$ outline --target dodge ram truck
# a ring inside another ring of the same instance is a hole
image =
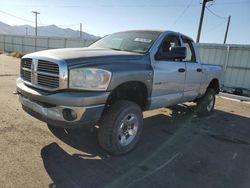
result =
[[[222,70],[221,66],[201,63],[198,50],[192,39],[180,33],[169,31],[145,30],[133,30],[111,34],[104,37],[87,47],[81,48],[69,48],[48,50],[31,53],[26,55],[21,59],[20,70],[20,75],[16,83],[17,91],[22,107],[26,112],[51,126],[66,128],[86,126],[97,126],[99,145],[112,154],[123,154],[133,149],[139,140],[143,126],[143,111],[170,106],[185,102],[192,101],[197,103],[196,113],[200,115],[207,115],[212,113],[215,105],[215,95],[219,93],[220,85],[219,80]]]

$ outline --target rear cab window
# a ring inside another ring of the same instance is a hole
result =
[[[196,63],[196,59],[194,47],[192,42],[193,41],[187,38],[182,36],[182,38],[181,36],[183,42],[183,46],[186,47],[187,51],[187,55],[185,59],[183,61],[187,62]]]

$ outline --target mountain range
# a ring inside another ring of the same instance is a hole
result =
[[[50,25],[46,26],[39,26],[38,29],[38,36],[52,36],[70,38],[79,38],[80,33],[78,32],[80,31],[73,30],[69,28],[61,28],[55,25]],[[27,33],[27,35],[34,35],[35,33],[35,27],[28,25],[18,25],[12,26],[0,21],[0,34],[4,34],[21,35],[26,35],[26,31]],[[99,37],[85,32],[82,32],[82,38],[88,41],[92,41],[97,39],[101,37]]]

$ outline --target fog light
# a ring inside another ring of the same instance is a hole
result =
[[[64,108],[66,109],[63,109],[62,113],[65,120],[69,121],[73,121],[76,120],[77,116],[76,112],[73,110],[68,108]]]

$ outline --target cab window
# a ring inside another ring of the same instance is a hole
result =
[[[167,36],[162,43],[159,49],[158,54],[163,54],[167,57],[168,57],[168,53],[171,53],[170,48],[173,47],[180,46],[180,41],[178,37],[179,36],[171,35],[169,36]],[[174,59],[164,58],[164,60],[178,61],[178,59]]]
[[[179,46],[180,46],[180,42],[178,38],[176,37],[178,36],[173,35],[171,36],[166,37],[166,38],[163,43],[162,42],[161,49],[165,52],[169,52],[170,48],[170,47]]]
[[[182,61],[189,62],[196,62],[196,60],[194,48],[191,40],[187,39],[186,39],[182,37],[183,44],[184,48],[185,46],[187,50],[187,53],[186,58]]]

